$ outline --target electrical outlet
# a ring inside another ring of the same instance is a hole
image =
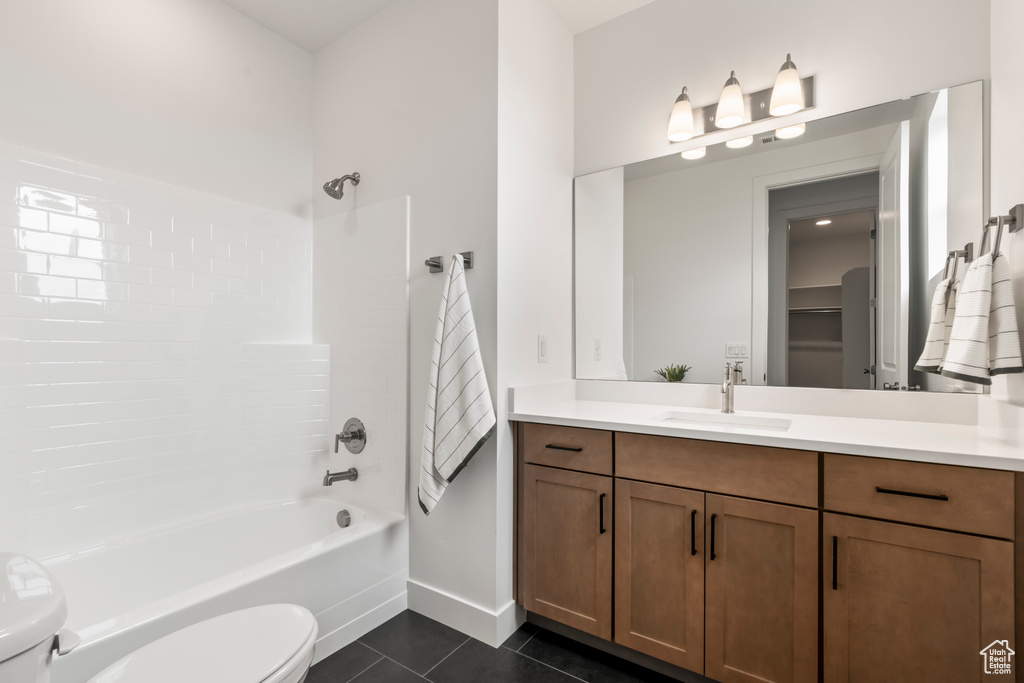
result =
[[[594,361],[602,361],[602,343],[601,338],[594,338]]]
[[[725,344],[725,358],[749,358],[749,345],[746,343],[731,342]]]
[[[538,335],[537,340],[537,363],[546,363],[548,360],[548,343],[546,335]]]

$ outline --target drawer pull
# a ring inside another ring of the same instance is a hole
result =
[[[582,452],[583,448],[582,447],[578,447],[562,446],[554,444],[547,444],[544,448],[550,449],[567,451],[574,452]]]
[[[599,497],[599,506],[600,510],[599,527],[600,534],[604,534],[606,530],[604,523],[604,500],[606,496],[606,493],[601,493]]]
[[[696,529],[696,521],[697,511],[692,509],[691,514],[691,556],[695,556],[697,554],[695,533]]]
[[[711,561],[714,561],[716,557],[715,548],[715,540],[716,522],[717,514],[712,514],[710,521],[710,550],[709,557]]]
[[[833,535],[833,548],[832,567],[833,571],[832,590],[838,590],[837,579],[838,559],[837,561],[838,545],[838,537]]]
[[[915,492],[895,490],[876,486],[875,489],[877,493],[896,495],[940,501],[948,501],[949,499],[947,495],[943,494],[930,494]]]

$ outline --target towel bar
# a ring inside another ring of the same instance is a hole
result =
[[[1024,204],[1019,204],[1010,209],[1008,215],[990,217],[985,225],[985,229],[993,225],[997,225],[997,231],[994,246],[992,250],[993,257],[999,254],[1002,234],[1002,228],[1004,225],[1009,226],[1008,233],[1016,233],[1024,227]]]
[[[428,267],[430,273],[439,273],[444,271],[444,256],[433,256],[423,262]],[[474,251],[460,252],[463,259],[464,269],[472,269],[474,261]]]

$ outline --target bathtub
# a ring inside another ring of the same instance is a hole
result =
[[[250,606],[281,602],[304,605],[317,617],[319,632],[314,663],[405,609],[408,566],[408,528],[402,516],[362,509],[322,497],[263,506],[192,522],[141,537],[42,559],[66,592],[69,615],[65,626],[78,634],[83,642],[73,652],[53,659],[52,683],[81,683],[121,657],[155,639],[203,619]],[[341,529],[335,519],[342,508],[351,512],[351,526]]]

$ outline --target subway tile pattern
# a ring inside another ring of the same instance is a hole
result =
[[[405,512],[408,382],[408,255],[409,199],[404,197],[359,208],[315,221],[313,232],[313,341],[330,346],[330,433],[340,432],[349,417],[359,417],[367,427],[367,444],[363,452],[353,455],[342,447],[339,454],[330,456],[331,470],[357,467],[360,477],[354,487],[339,483],[331,494],[353,503],[385,509],[401,515]]]
[[[330,374],[328,348],[311,344],[312,231],[309,221],[256,209],[212,197],[7,146],[0,148],[0,548],[47,556],[232,507],[315,492],[325,460]]]

